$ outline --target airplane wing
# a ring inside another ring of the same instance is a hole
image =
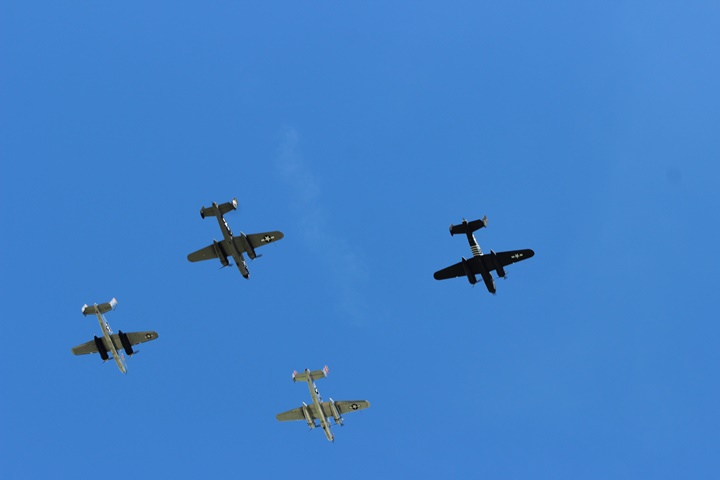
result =
[[[305,420],[303,412],[303,407],[298,407],[298,408],[281,413],[275,416],[278,421],[288,421]],[[312,420],[316,420],[315,408],[310,405],[307,410]]]
[[[335,401],[335,404],[341,414],[351,412],[368,408],[371,404],[365,400],[355,400],[353,401]]]
[[[215,247],[215,243],[208,246],[189,254],[187,257],[190,262],[195,262],[219,258]],[[230,256],[229,249],[225,245],[225,240],[221,240],[223,241],[217,243],[218,247],[224,255],[226,257]]]
[[[158,338],[158,334],[153,331],[146,331],[142,332],[131,332],[126,334],[131,345],[132,346],[149,341],[153,340]],[[113,334],[111,337],[117,349],[123,348],[121,341],[118,334]],[[93,341],[88,343],[94,343]]]
[[[351,412],[368,408],[371,404],[365,400],[353,400],[351,401],[335,401],[335,404],[341,416],[342,415]],[[295,409],[284,412],[277,415],[276,419],[280,421],[292,421],[305,420],[303,412],[303,406]],[[324,415],[327,419],[333,417],[331,402],[327,401],[321,403]],[[312,420],[318,419],[315,410],[315,409],[311,404],[307,410]]]
[[[365,400],[354,400],[352,401],[336,401],[334,402],[341,416],[346,413],[364,409],[368,408],[371,404]],[[322,404],[323,412],[327,418],[333,417],[333,414],[330,402],[323,402]],[[300,414],[302,417],[302,410]]]
[[[98,353],[97,347],[94,341],[90,341],[72,348],[72,353],[76,355],[90,354],[94,353]],[[104,338],[103,341],[104,343]]]
[[[284,234],[279,231],[273,231],[269,232],[259,233],[247,235],[247,238],[253,248],[257,248],[264,245],[277,241],[283,238]]]
[[[496,257],[497,261],[501,263],[502,266],[504,266],[524,260],[525,260],[534,256],[534,251],[530,249],[524,249],[522,250],[516,250],[496,253]]]
[[[469,268],[473,274],[479,274],[482,270],[477,262],[483,262],[484,268],[490,271],[497,269],[496,262],[502,267],[530,258],[534,255],[534,251],[530,249],[523,249],[496,253],[494,258],[488,254],[472,257],[467,260]],[[449,267],[435,272],[434,277],[436,280],[440,280],[465,276],[466,275],[461,261]]]
[[[465,271],[461,261],[455,264],[444,269],[438,271],[434,273],[434,277],[436,280],[440,280],[459,277],[466,276]]]

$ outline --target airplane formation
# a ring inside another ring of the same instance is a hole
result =
[[[434,273],[434,279],[439,280],[461,277],[466,277],[471,285],[475,285],[479,274],[490,293],[496,294],[496,287],[492,272],[496,272],[499,277],[506,278],[505,266],[533,257],[534,251],[530,249],[483,253],[473,233],[487,226],[487,216],[480,220],[468,221],[464,219],[460,225],[450,225],[450,235],[466,234],[472,255],[470,259],[461,256],[461,261]],[[190,263],[218,258],[223,268],[231,265],[228,258],[232,258],[243,277],[249,279],[249,274],[244,253],[252,260],[261,256],[255,252],[257,248],[282,239],[285,235],[279,231],[250,234],[233,235],[224,215],[238,208],[238,202],[235,197],[232,201],[221,204],[214,203],[209,207],[201,207],[200,214],[203,219],[208,216],[216,217],[223,237],[221,241],[213,240],[212,244],[189,254],[187,258]],[[276,415],[277,421],[305,421],[310,429],[322,428],[328,440],[334,442],[330,419],[337,425],[343,426],[343,414],[368,408],[371,404],[366,400],[323,401],[315,382],[328,376],[329,370],[326,365],[321,371],[305,369],[302,373],[292,372],[292,382],[305,382],[308,386],[312,400],[310,406],[303,401],[300,407]],[[137,353],[132,346],[157,339],[159,335],[154,331],[146,331],[125,333],[120,330],[115,335],[103,314],[116,309],[118,302],[114,297],[110,302],[82,306],[81,313],[85,316],[94,314],[98,320],[103,335],[73,348],[71,353],[78,355],[98,353],[105,363],[111,356],[121,372],[127,374],[126,354],[130,357]]]

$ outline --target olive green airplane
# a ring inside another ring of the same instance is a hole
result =
[[[334,401],[331,397],[328,402],[324,402],[315,384],[315,380],[326,377],[330,371],[326,366],[321,370],[310,371],[306,369],[301,373],[293,372],[292,376],[293,382],[299,381],[306,382],[309,388],[312,400],[312,405],[307,405],[304,401],[301,407],[281,413],[276,416],[278,421],[288,421],[305,420],[310,429],[322,427],[328,440],[334,443],[334,438],[328,418],[333,418],[336,425],[343,425],[342,414],[367,408],[371,405],[367,400]],[[315,424],[317,419],[321,425]]]
[[[122,352],[124,350],[128,356],[133,356],[137,351],[133,350],[133,346],[138,344],[157,339],[159,335],[153,331],[149,331],[124,333],[120,330],[115,335],[103,314],[115,309],[118,303],[114,297],[110,302],[89,306],[86,304],[82,307],[81,311],[84,316],[95,314],[98,320],[102,331],[102,337],[94,336],[94,340],[77,346],[72,349],[72,353],[76,355],[99,353],[103,363],[109,359],[110,353],[122,373],[127,373],[127,368],[124,356]]]
[[[191,253],[187,257],[190,262],[195,262],[218,258],[222,264],[221,268],[229,266],[228,257],[232,257],[244,278],[249,278],[249,271],[242,252],[246,252],[251,260],[260,257],[254,250],[259,247],[279,240],[284,237],[283,232],[277,231],[245,235],[242,231],[238,237],[233,235],[223,215],[237,209],[238,203],[236,197],[231,201],[219,205],[213,201],[211,208],[201,207],[200,214],[203,219],[207,216],[216,216],[224,238],[219,242],[213,239],[213,244]]]
[[[460,262],[434,273],[434,279],[439,280],[466,276],[470,284],[474,285],[477,281],[476,275],[480,274],[489,292],[495,295],[496,287],[491,271],[495,270],[499,277],[506,278],[505,266],[530,258],[534,255],[534,251],[530,249],[516,250],[496,253],[491,249],[489,254],[484,254],[474,236],[473,232],[487,226],[487,218],[485,215],[482,220],[476,220],[469,222],[463,218],[461,225],[450,225],[450,236],[457,234],[466,234],[473,256],[469,259],[462,258]]]

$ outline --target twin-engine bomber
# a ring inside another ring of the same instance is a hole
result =
[[[86,303],[81,310],[82,314],[86,316],[92,314],[96,315],[103,333],[102,337],[94,336],[94,340],[72,348],[72,353],[76,355],[99,353],[103,363],[109,359],[109,353],[111,353],[118,367],[122,373],[127,373],[127,369],[124,356],[122,352],[123,350],[129,357],[138,352],[133,350],[132,346],[159,338],[158,334],[153,331],[136,332],[126,333],[119,330],[117,334],[114,334],[103,314],[116,308],[118,302],[114,297],[110,302],[88,306]]]
[[[469,259],[462,258],[460,262],[436,272],[433,278],[440,280],[465,276],[472,285],[477,283],[476,274],[481,276],[489,292],[496,294],[496,287],[492,274],[495,270],[499,276],[505,278],[505,266],[530,258],[535,255],[532,249],[515,250],[497,253],[492,250],[484,255],[474,236],[474,231],[487,226],[487,216],[480,220],[468,221],[463,219],[461,225],[450,225],[450,235],[466,234],[473,257]],[[231,202],[220,204],[213,202],[211,207],[200,209],[201,217],[216,216],[224,238],[186,256],[190,262],[194,262],[218,258],[224,268],[230,265],[227,257],[232,257],[244,278],[250,278],[243,253],[247,253],[251,260],[261,256],[255,253],[255,249],[283,238],[283,232],[277,231],[246,235],[242,233],[234,237],[223,215],[239,206],[235,197]],[[333,419],[335,425],[343,426],[343,414],[368,408],[371,404],[366,400],[335,401],[331,398],[324,403],[314,381],[328,376],[329,370],[326,365],[322,370],[311,371],[306,368],[303,373],[292,372],[292,382],[302,381],[307,383],[312,399],[311,406],[303,402],[300,407],[276,415],[277,421],[290,421],[305,420],[310,429],[321,427],[329,441],[334,442],[329,419]],[[118,302],[114,297],[110,302],[89,306],[85,304],[82,308],[83,315],[96,314],[102,331],[102,336],[73,348],[72,353],[76,355],[99,353],[103,361],[107,361],[111,355],[122,373],[128,373],[123,352],[130,356],[137,352],[132,349],[134,345],[159,338],[155,331],[123,333],[114,334],[103,314],[116,308]]]
[[[312,405],[307,405],[304,401],[301,407],[276,415],[278,421],[288,421],[305,420],[311,429],[322,427],[328,440],[334,443],[334,437],[330,429],[328,418],[333,418],[336,425],[343,425],[342,414],[367,408],[371,405],[367,400],[335,401],[331,398],[328,402],[323,402],[315,383],[316,379],[325,378],[328,374],[330,369],[326,366],[321,370],[310,371],[306,369],[301,373],[293,372],[292,376],[293,382],[300,381],[307,382],[312,399]],[[321,425],[315,424],[317,419]]]
[[[255,249],[283,238],[283,233],[279,231],[260,233],[247,235],[241,232],[238,237],[233,235],[223,215],[232,210],[236,210],[238,205],[236,197],[231,201],[219,205],[213,201],[211,208],[201,207],[200,214],[203,219],[207,216],[216,216],[224,238],[221,242],[214,240],[212,244],[186,256],[190,262],[194,262],[218,258],[222,264],[221,268],[229,266],[228,257],[232,257],[244,278],[249,279],[249,271],[242,252],[246,252],[251,260],[263,256],[256,254]]]
[[[530,258],[534,255],[534,251],[530,249],[516,250],[496,253],[492,249],[489,254],[484,254],[474,236],[473,232],[487,226],[487,215],[482,220],[468,221],[464,219],[460,225],[450,225],[450,236],[457,234],[466,234],[473,257],[469,259],[462,258],[461,262],[434,273],[434,279],[439,280],[466,276],[471,285],[477,284],[476,275],[480,274],[490,294],[496,294],[496,286],[491,272],[495,270],[499,277],[506,278],[505,266]]]

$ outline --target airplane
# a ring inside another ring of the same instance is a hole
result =
[[[469,222],[464,218],[460,225],[450,225],[450,236],[457,234],[466,234],[473,257],[469,259],[462,258],[461,262],[434,273],[434,279],[439,280],[466,276],[470,284],[474,285],[477,281],[476,275],[480,274],[489,292],[495,295],[496,289],[494,280],[491,274],[493,270],[497,271],[499,277],[506,278],[505,266],[530,258],[534,255],[534,251],[530,249],[516,250],[496,253],[491,249],[489,254],[484,254],[474,236],[473,232],[488,225],[487,216],[484,216],[482,220],[476,220]]]
[[[321,370],[310,371],[306,369],[301,373],[293,372],[292,376],[293,382],[300,381],[307,382],[312,399],[312,405],[307,405],[304,401],[301,407],[281,413],[276,416],[277,420],[284,421],[305,420],[311,429],[322,427],[328,440],[334,443],[334,437],[330,429],[328,418],[333,418],[336,425],[343,425],[342,414],[367,408],[371,405],[367,400],[335,401],[331,398],[328,402],[323,402],[315,383],[315,380],[326,377],[329,371],[327,365]],[[320,425],[316,424],[315,420],[319,420]]]
[[[97,316],[103,335],[102,337],[94,336],[94,340],[77,346],[72,349],[72,353],[76,355],[99,353],[103,363],[109,359],[108,351],[113,354],[112,355],[118,367],[122,373],[127,374],[127,369],[122,349],[129,357],[138,352],[133,350],[132,346],[159,338],[158,334],[153,331],[136,332],[126,333],[119,330],[117,334],[114,334],[103,314],[116,308],[118,302],[114,297],[110,302],[88,306],[86,303],[81,310],[82,314],[86,316],[93,314]]]
[[[247,253],[251,261],[263,255],[256,255],[255,248],[283,239],[284,235],[281,231],[276,231],[247,235],[241,232],[239,236],[234,237],[223,215],[232,210],[236,210],[238,205],[237,199],[235,198],[231,201],[219,205],[213,201],[211,208],[201,207],[200,214],[203,219],[207,216],[216,216],[224,238],[219,242],[214,239],[212,244],[186,256],[190,262],[194,262],[218,258],[222,264],[222,268],[229,266],[228,257],[232,257],[244,278],[249,279],[249,272],[243,256],[243,252]]]

